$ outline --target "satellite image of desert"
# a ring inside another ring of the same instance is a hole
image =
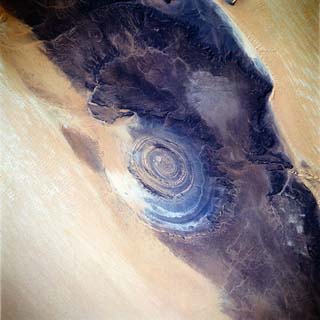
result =
[[[1,0],[0,5],[0,24],[1,240],[1,320],[320,320],[320,75],[320,2],[314,0]]]

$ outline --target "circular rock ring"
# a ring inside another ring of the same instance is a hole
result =
[[[167,139],[156,137],[142,137],[134,146],[130,166],[131,171],[137,178],[148,190],[157,195],[166,198],[181,197],[192,188],[194,179],[194,172],[193,167],[183,149],[177,144]]]

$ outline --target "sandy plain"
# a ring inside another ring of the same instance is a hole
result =
[[[125,181],[124,159],[120,157],[130,145],[126,131],[126,124],[120,121],[117,125],[107,126],[91,117],[86,109],[86,98],[75,91],[64,76],[45,56],[27,28],[12,17],[3,15],[1,49],[1,97],[2,166],[4,183],[2,211],[3,242],[2,259],[2,315],[4,319],[191,319],[208,319],[215,315],[220,319],[228,319],[219,311],[221,298],[217,289],[203,277],[175,257],[166,247],[153,237],[150,229],[138,222],[136,217],[114,191],[104,170]],[[94,153],[94,159],[88,155]]]

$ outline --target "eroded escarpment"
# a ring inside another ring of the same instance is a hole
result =
[[[47,53],[78,87],[89,91],[88,107],[92,116],[109,124],[119,117],[137,115],[139,125],[130,131],[135,141],[128,166],[128,172],[139,181],[140,187],[146,190],[146,209],[140,217],[154,228],[154,232],[174,253],[223,289],[229,302],[223,307],[235,319],[318,319],[319,279],[318,272],[320,257],[318,207],[313,195],[287,171],[292,167],[280,142],[267,101],[273,85],[258,61],[248,56],[230,25],[221,15],[217,7],[205,1],[176,1],[169,5],[160,2],[144,1],[149,5],[142,5],[136,2],[105,5],[101,2],[81,10],[81,14],[64,17],[58,27],[46,19],[33,28],[40,38],[45,40]]]

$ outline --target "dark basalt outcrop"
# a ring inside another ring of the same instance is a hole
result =
[[[28,1],[23,4],[11,1],[18,15],[30,23],[39,39],[44,40],[48,56],[68,75],[76,87],[89,91],[88,107],[93,117],[111,124],[119,117],[137,115],[140,128],[132,128],[131,133],[136,142],[128,169],[148,194],[146,201],[149,205],[142,218],[155,229],[155,234],[178,256],[225,290],[231,303],[224,308],[235,319],[319,319],[319,276],[320,246],[319,209],[313,196],[306,187],[288,172],[292,166],[280,143],[268,102],[269,95],[272,90],[272,82],[257,58],[249,57],[235,32],[216,5],[207,1],[154,1],[150,0],[126,2],[101,0],[79,2],[62,12],[55,8],[40,8]]]

